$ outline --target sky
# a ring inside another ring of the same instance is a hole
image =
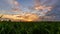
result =
[[[51,1],[47,0],[40,0],[41,2],[42,3],[46,1],[50,1],[42,5],[52,6],[50,5],[55,6],[51,11],[52,12],[50,12],[46,15],[53,15],[60,16],[60,3],[59,5],[60,1],[60,0],[49,0]],[[19,8],[24,11],[28,11],[30,10],[26,7],[30,7],[34,6],[34,0],[16,0],[19,4]],[[11,0],[0,0],[0,10],[7,10],[11,10],[13,5],[11,2],[13,1]],[[11,13],[14,13],[10,11],[10,12],[3,11],[3,12],[0,11],[0,13],[1,13],[5,14],[4,13],[6,14]],[[14,12],[17,13],[19,12]]]
[[[10,0],[6,1],[8,0],[0,0],[0,8],[4,9],[8,10],[6,9],[11,9],[12,4],[8,3],[9,1],[12,2]],[[34,5],[33,4],[33,0],[17,0],[18,3],[22,5],[19,6],[23,6],[25,7]],[[22,7],[20,7],[20,8],[21,8]]]

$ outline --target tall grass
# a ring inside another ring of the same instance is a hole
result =
[[[2,21],[4,22],[0,22],[0,34],[60,34],[60,23],[58,22],[47,22],[47,21],[45,22],[41,21],[43,22],[12,22],[8,21],[10,22]]]

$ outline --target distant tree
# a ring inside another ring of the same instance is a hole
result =
[[[11,22],[11,20],[8,21]]]
[[[1,15],[0,17],[1,19],[3,15]]]

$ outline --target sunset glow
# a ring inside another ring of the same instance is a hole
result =
[[[4,2],[6,2],[6,4],[9,4],[7,5],[8,6],[8,8],[7,7],[5,8],[5,10],[1,10],[0,13],[4,16],[2,18],[6,18],[11,20],[18,20],[18,21],[36,21],[39,20],[41,18],[41,16],[44,17],[48,15],[49,16],[49,14],[54,13],[52,11],[54,8],[57,1],[54,0],[7,0],[5,1],[3,0]],[[3,6],[6,7],[3,5]],[[8,9],[10,9],[8,10]],[[2,0],[1,0],[2,1]],[[7,8],[7,9],[6,9]],[[5,11],[6,10],[6,11]],[[52,16],[52,15],[51,15]],[[53,16],[54,16],[54,15]],[[43,18],[42,19],[43,19]]]

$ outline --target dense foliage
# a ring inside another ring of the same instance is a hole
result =
[[[60,23],[58,22],[47,22],[47,21],[45,22],[41,21],[43,22],[12,22],[8,21],[10,22],[2,21],[4,22],[0,22],[0,34],[60,34]]]

